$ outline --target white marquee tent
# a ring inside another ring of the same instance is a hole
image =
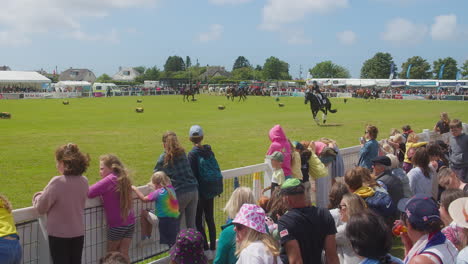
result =
[[[47,84],[51,82],[51,80],[44,76],[36,72],[32,71],[0,71],[0,88],[25,88],[36,89],[38,90],[43,88],[44,84]]]

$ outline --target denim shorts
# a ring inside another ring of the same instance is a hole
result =
[[[21,244],[20,246],[19,237],[16,235],[11,235],[8,237],[12,237],[17,239],[16,240],[12,240],[4,238],[5,237],[0,237],[0,263],[5,264],[17,264],[21,263],[22,253]]]

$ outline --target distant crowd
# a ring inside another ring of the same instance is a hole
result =
[[[259,200],[255,200],[252,190],[247,187],[237,187],[224,207],[226,224],[217,228],[214,219],[214,199],[224,191],[222,175],[212,147],[202,143],[207,135],[199,125],[190,126],[188,136],[194,147],[187,153],[182,147],[175,132],[165,132],[162,137],[164,151],[157,160],[148,185],[152,190],[146,193],[133,185],[126,167],[116,155],[106,154],[99,157],[99,171],[102,179],[90,186],[83,173],[88,169],[90,157],[72,143],[59,146],[55,153],[56,166],[59,176],[53,177],[44,189],[33,196],[33,205],[40,215],[47,215],[46,227],[51,257],[54,264],[80,263],[85,239],[84,212],[86,199],[97,197],[102,198],[107,224],[107,254],[99,263],[130,263],[129,249],[135,231],[136,213],[140,215],[141,233],[136,236],[140,247],[158,242],[170,246],[170,263],[207,263],[210,257],[215,264],[312,263],[432,263],[437,264],[468,263],[468,135],[463,133],[462,122],[457,119],[450,120],[446,112],[434,126],[434,132],[441,134],[450,133],[449,141],[421,142],[409,125],[402,126],[402,131],[393,128],[388,138],[377,141],[379,131],[376,126],[367,125],[360,140],[361,148],[356,166],[345,172],[343,158],[336,140],[325,138],[312,141],[291,140],[280,125],[275,125],[268,133],[271,143],[265,155],[272,168],[271,185],[265,189]],[[10,204],[6,196],[0,196],[0,263],[21,263],[22,252]],[[392,236],[400,237],[404,250],[403,260],[390,254],[393,244]],[[134,193],[141,201],[153,204],[150,210],[134,211],[132,199]],[[160,240],[155,242],[154,227],[158,227]]]

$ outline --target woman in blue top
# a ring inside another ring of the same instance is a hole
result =
[[[372,125],[368,125],[366,128],[365,133],[365,138],[361,138],[361,145],[362,147],[360,151],[360,155],[359,159],[358,166],[366,168],[372,170],[372,159],[373,159],[378,156],[379,145],[377,141],[376,140],[378,133],[378,128]]]
[[[193,173],[185,152],[185,151],[180,144],[175,133],[171,131],[165,132],[162,138],[164,149],[165,150],[160,156],[154,169],[154,172],[161,171],[165,172],[170,179],[175,190],[177,199],[179,203],[180,217],[181,220],[185,215],[186,224],[186,228],[196,228],[195,221],[198,199],[198,183]]]

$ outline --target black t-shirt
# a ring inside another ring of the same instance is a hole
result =
[[[295,208],[290,210],[279,219],[278,226],[280,236],[280,240],[282,247],[280,256],[284,264],[289,263],[287,255],[285,251],[284,244],[289,241],[293,240],[297,240],[300,248],[303,263],[321,263],[322,249],[323,251],[326,236],[336,234],[336,229],[334,219],[326,208],[319,208],[312,206],[313,207]]]
[[[439,120],[436,125],[437,129],[438,128],[440,132],[440,134],[448,133],[450,130],[449,124],[443,121],[444,120]]]

